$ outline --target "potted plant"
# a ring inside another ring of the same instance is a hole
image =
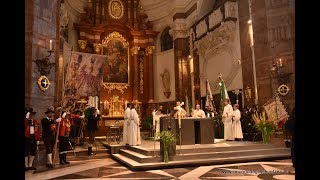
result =
[[[276,115],[274,114],[268,114],[266,117],[266,114],[263,110],[263,112],[259,114],[259,113],[256,112],[256,113],[252,115],[253,118],[255,122],[255,127],[260,131],[262,135],[263,143],[266,144],[270,143],[270,137],[272,133],[273,132],[277,129],[277,125],[275,121],[276,117]]]
[[[164,162],[166,162],[166,164],[169,160],[169,154],[168,156],[169,147],[171,143],[171,142],[175,142],[176,140],[175,136],[170,132],[172,131],[169,131],[165,130],[160,133],[160,140],[163,144],[164,148]]]

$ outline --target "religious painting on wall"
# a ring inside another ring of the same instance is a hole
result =
[[[102,54],[107,56],[103,69],[103,83],[121,83],[128,84],[129,82],[129,64],[128,60],[129,56],[128,42],[117,32],[114,32],[110,34],[103,40],[102,45]]]
[[[102,79],[103,65],[106,60],[106,56],[102,55],[84,53],[76,52],[71,52],[70,60],[65,70],[66,72],[64,79],[64,88],[63,107],[66,109],[72,109],[76,101],[83,97],[98,96],[101,88],[102,83]]]

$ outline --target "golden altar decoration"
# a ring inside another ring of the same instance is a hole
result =
[[[123,117],[124,115],[124,102],[123,100],[119,100],[119,96],[115,96],[115,95],[111,98],[110,103],[110,114],[109,112],[110,117]]]

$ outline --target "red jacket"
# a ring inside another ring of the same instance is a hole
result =
[[[70,121],[71,125],[74,125],[74,119],[76,118],[80,118],[80,116],[79,115],[71,114],[70,115]]]
[[[71,128],[71,124],[69,119],[66,119],[62,118],[60,122],[59,136],[65,136],[66,133],[70,133],[71,129],[70,126]]]
[[[35,134],[35,138],[38,142],[40,139],[40,135],[39,122],[37,120],[33,120]],[[26,118],[25,121],[25,137],[28,138],[30,137],[30,127],[29,120],[31,120]]]

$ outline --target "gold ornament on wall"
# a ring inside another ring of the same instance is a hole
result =
[[[284,84],[283,84],[278,87],[278,91],[280,95],[284,96],[288,94],[290,90],[288,86]]]
[[[78,40],[78,43],[79,49],[84,50],[86,48],[87,42],[88,41],[82,40]]]
[[[155,46],[147,46],[145,50],[146,51],[146,55],[153,54],[153,52],[155,48]]]
[[[41,76],[38,80],[37,82],[39,87],[42,91],[46,91],[49,87],[51,83],[50,83],[49,79],[45,76]]]
[[[110,94],[112,90],[113,90],[115,89],[120,91],[122,95],[123,93],[124,95],[124,89],[126,89],[131,85],[127,84],[119,84],[109,83],[105,83],[104,85],[103,83],[103,88],[107,89],[108,90],[108,94]]]
[[[251,97],[251,90],[249,86],[247,86],[245,90],[245,96],[248,102],[250,101]]]
[[[131,55],[137,55],[140,49],[141,48],[137,46],[133,46],[131,49]]]
[[[95,43],[93,44],[94,48],[95,54],[100,54],[101,52],[102,45],[99,43]]]
[[[124,13],[124,6],[122,2],[123,1],[117,0],[110,0],[108,6],[109,15],[114,19],[121,19],[123,17]]]

